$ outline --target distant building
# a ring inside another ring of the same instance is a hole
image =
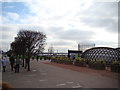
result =
[[[91,48],[95,47],[95,43],[79,43],[78,46],[78,51],[84,51]]]

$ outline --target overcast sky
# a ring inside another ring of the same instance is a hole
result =
[[[14,39],[20,29],[26,29],[39,31],[44,33],[47,37],[45,48],[47,52],[48,48],[52,45],[54,48],[56,53],[57,52],[67,52],[68,49],[77,50],[78,43],[86,43],[84,42],[91,43],[95,43],[96,47],[102,46],[109,47],[117,48],[118,46],[118,0],[103,0],[104,2],[98,2],[102,0],[27,0],[24,2],[25,0],[17,0],[20,2],[15,2],[15,0],[3,0],[0,5],[1,5],[2,12],[0,15],[0,33],[2,33],[2,38],[0,39],[0,43],[2,43],[2,50],[6,50],[5,51],[10,49],[10,43],[15,40]]]

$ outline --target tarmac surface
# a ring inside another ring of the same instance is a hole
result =
[[[47,60],[46,61],[42,60],[37,62],[36,60],[31,60],[30,64],[31,66],[31,71],[27,71],[24,67],[20,66],[20,72],[18,73],[13,73],[15,72],[11,71],[10,66],[8,66],[6,72],[3,72],[2,75],[2,82],[7,82],[13,86],[15,88],[118,88],[118,74],[113,72],[102,70],[93,70],[88,68],[84,68],[76,66],[70,65],[65,65],[61,64],[53,63]]]

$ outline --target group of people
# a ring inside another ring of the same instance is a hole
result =
[[[13,72],[15,69],[15,73],[18,72],[19,72],[20,63],[21,63],[20,59],[17,57],[16,59],[14,56],[10,56],[9,61],[10,61],[11,69]],[[2,58],[2,62],[3,72],[7,71],[6,70],[7,64],[8,61],[6,56]]]

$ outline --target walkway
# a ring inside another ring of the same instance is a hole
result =
[[[11,69],[8,67],[6,72],[4,73],[3,74],[3,81],[9,82],[13,87],[18,88],[117,88],[118,86],[118,77],[117,73],[107,71],[95,70],[90,69],[86,68],[84,68],[68,65],[64,65],[60,64],[52,63],[48,61],[41,61],[31,60],[31,71],[29,72],[22,67],[20,67],[20,73],[15,73],[9,70]]]

